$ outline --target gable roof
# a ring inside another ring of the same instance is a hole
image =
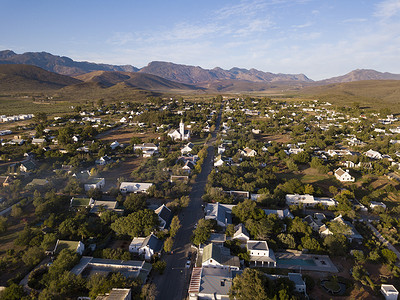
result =
[[[21,162],[21,165],[27,169],[28,171],[30,170],[34,170],[36,166],[35,165],[32,161],[28,160],[27,161]]]
[[[250,237],[250,236],[244,225],[241,223],[237,225],[234,228],[235,232],[233,238],[234,238],[242,234],[248,237]]]
[[[206,218],[210,219],[214,219],[221,223],[226,225],[228,224],[232,224],[232,218],[231,214],[233,206],[235,205],[231,205],[221,204],[218,202],[214,204],[212,203],[207,204],[205,214],[206,214]]]
[[[343,175],[346,173],[347,173],[347,172],[340,168],[336,170],[335,173],[336,174],[341,177]]]
[[[219,263],[219,264],[224,265],[240,267],[239,257],[230,255],[230,251],[227,247],[219,246],[213,243],[208,244],[210,245],[205,246],[203,250],[202,263],[206,262],[207,260],[212,259]]]
[[[156,209],[155,212],[166,224],[165,224],[164,228],[168,228],[172,219],[172,213],[170,209],[163,204],[163,205]]]
[[[147,246],[154,251],[157,252],[161,251],[162,245],[162,241],[159,240],[154,234],[150,234],[150,235],[146,237],[142,244],[141,248]]]

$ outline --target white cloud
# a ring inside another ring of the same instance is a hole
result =
[[[364,18],[350,18],[352,19],[347,19],[342,21],[342,23],[362,23],[368,21],[368,19]]]
[[[113,34],[113,36],[108,39],[107,40],[106,42],[112,45],[121,46],[126,45],[126,44],[131,42],[134,41],[134,37],[132,33],[128,32],[117,32]]]
[[[268,19],[255,19],[250,21],[246,24],[243,24],[235,33],[236,36],[246,36],[259,32],[264,32],[273,26],[273,23]]]
[[[306,23],[298,25],[294,25],[291,27],[295,28],[300,29],[312,26],[314,24],[311,22],[306,22]]]
[[[376,5],[375,17],[376,16],[384,19],[388,19],[395,16],[399,14],[400,10],[400,0],[386,0]]]
[[[267,4],[265,1],[259,0],[252,1],[246,0],[242,0],[239,4],[226,6],[218,10],[214,13],[217,18],[222,19],[226,19],[238,16],[242,18],[245,16],[252,16],[259,12],[261,11],[259,10],[264,10]]]

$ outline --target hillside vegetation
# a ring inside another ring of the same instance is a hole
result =
[[[300,92],[300,94],[310,96],[339,105],[352,106],[358,104],[362,107],[377,109],[388,107],[395,113],[400,113],[400,81],[396,80],[369,80],[367,81],[360,81],[344,83],[333,84],[322,86],[303,88]]]

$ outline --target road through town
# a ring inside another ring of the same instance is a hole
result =
[[[195,182],[192,187],[192,190],[189,196],[190,200],[189,206],[180,213],[181,227],[176,236],[173,249],[173,254],[164,254],[163,257],[167,264],[164,274],[156,276],[153,280],[157,287],[158,293],[157,299],[162,300],[168,300],[183,299],[186,297],[188,284],[190,279],[191,268],[185,268],[188,254],[191,250],[191,238],[194,227],[198,220],[203,217],[202,199],[205,189],[207,178],[213,167],[214,149],[213,145],[216,139],[216,132],[218,132],[221,115],[220,113],[217,120],[216,129],[208,143],[208,154],[203,164],[201,173],[197,177]]]

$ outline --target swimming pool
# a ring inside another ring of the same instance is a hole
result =
[[[313,259],[283,259],[285,258],[279,259],[278,257],[277,262],[277,266],[290,266],[288,265],[295,266],[316,266],[316,264]]]

